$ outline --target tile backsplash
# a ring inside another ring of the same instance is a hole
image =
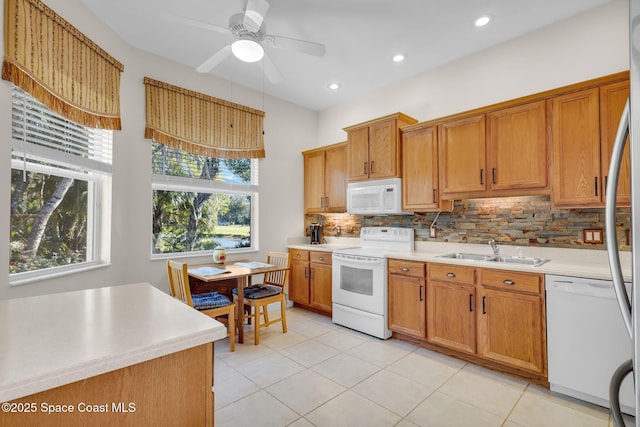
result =
[[[584,243],[582,232],[586,229],[604,229],[605,208],[575,209],[552,209],[549,196],[533,196],[483,199],[456,200],[452,212],[444,211],[438,215],[435,226],[437,237],[429,238],[429,229],[437,214],[437,212],[409,215],[375,216],[363,216],[346,214],[305,214],[305,234],[309,235],[309,224],[316,223],[323,224],[323,236],[359,237],[361,227],[380,226],[414,227],[416,241],[433,241],[463,243],[485,243],[492,238],[500,244],[510,244],[520,246],[597,249],[606,249],[604,244]],[[618,243],[621,250],[630,250],[628,235],[631,224],[629,208],[618,208],[616,226]]]

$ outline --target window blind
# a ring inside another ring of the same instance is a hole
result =
[[[73,122],[52,111],[33,97],[19,88],[14,86],[13,90],[12,121],[13,151],[15,155],[23,156],[37,162],[51,163],[75,169],[85,169],[111,173],[112,155],[112,142],[113,132],[109,130],[90,128]]]

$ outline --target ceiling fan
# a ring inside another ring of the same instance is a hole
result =
[[[197,72],[206,73],[212,70],[232,54],[244,62],[258,62],[268,79],[273,83],[280,83],[283,78],[280,72],[264,51],[264,47],[284,49],[319,57],[323,57],[326,52],[325,45],[276,35],[267,34],[264,20],[271,5],[265,0],[248,0],[245,12],[231,16],[228,28],[176,15],[169,15],[170,19],[174,21],[224,34],[231,37],[230,43],[211,56],[196,68]]]

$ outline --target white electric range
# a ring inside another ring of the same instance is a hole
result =
[[[414,230],[410,228],[390,227],[362,227],[360,236],[363,247],[335,250],[332,257],[332,318],[333,322],[382,339],[391,338],[391,332],[387,325],[388,299],[387,276],[387,261],[385,253],[396,251],[414,251]]]

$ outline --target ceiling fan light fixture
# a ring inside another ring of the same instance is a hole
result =
[[[261,44],[251,39],[242,38],[232,43],[231,50],[235,57],[245,62],[251,63],[259,61],[263,58],[264,54],[264,49]]]

